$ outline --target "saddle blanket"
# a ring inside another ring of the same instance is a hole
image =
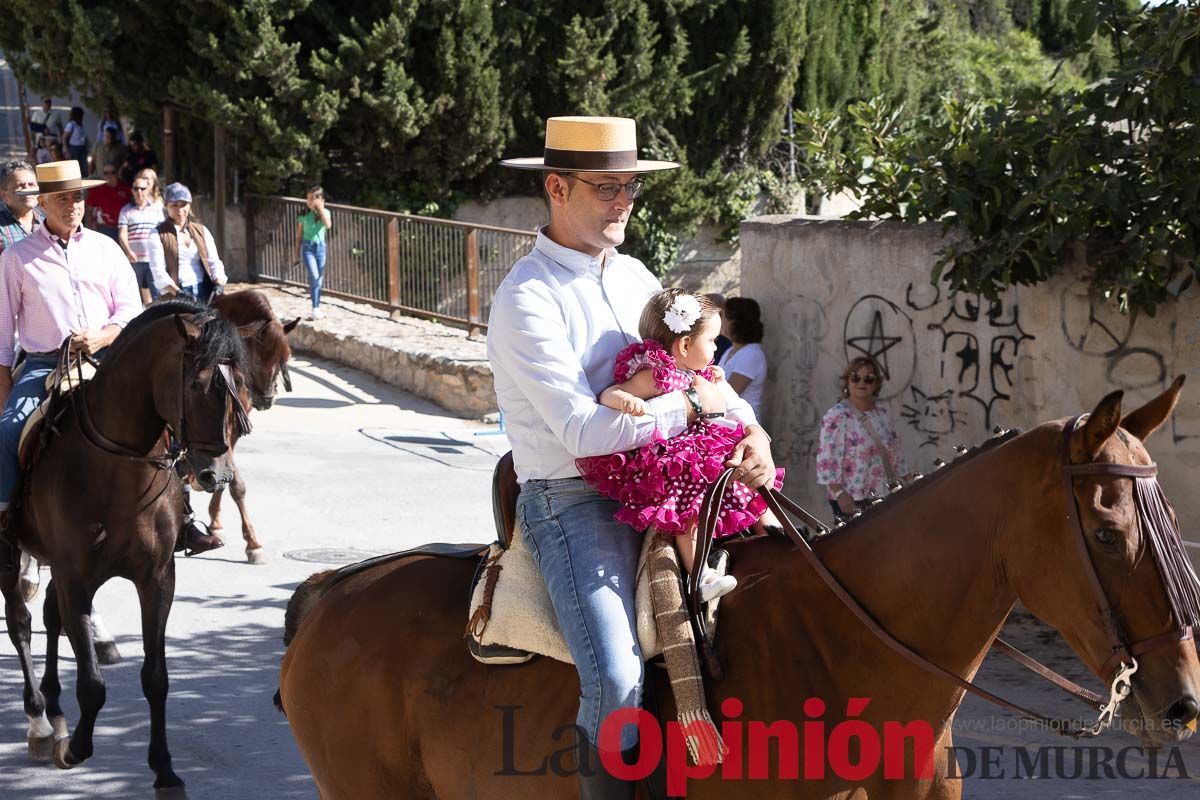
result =
[[[62,375],[57,367],[46,376],[45,385],[48,393],[52,393],[56,385],[60,386],[63,394],[91,380],[95,375],[96,369],[91,363],[84,361],[82,368],[82,382],[73,366],[67,375]],[[48,400],[44,400],[29,416],[24,424],[18,445],[18,453],[24,453],[26,440],[45,416]],[[25,362],[22,363],[14,377],[14,382],[20,374]]]
[[[514,533],[510,547],[505,551],[497,542],[491,545],[487,561],[489,568],[494,562],[500,567],[493,594],[490,612],[482,624],[475,624],[480,606],[484,603],[487,580],[485,572],[473,589],[469,610],[469,633],[482,645],[500,645],[550,657],[568,664],[574,663],[561,633],[549,594],[538,566],[527,546],[524,536],[518,528]],[[648,557],[654,536],[645,533],[638,569],[635,596],[635,624],[643,658],[648,661],[662,654],[652,603]],[[728,556],[724,551],[714,550],[709,564],[721,575],[727,570]],[[707,629],[715,632],[718,600],[705,606]]]

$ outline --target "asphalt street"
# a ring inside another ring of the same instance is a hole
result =
[[[179,560],[176,602],[168,626],[168,665],[172,676],[167,722],[174,762],[193,800],[268,800],[315,797],[314,787],[284,719],[270,704],[277,682],[284,606],[296,585],[314,571],[429,541],[484,541],[491,538],[490,471],[508,443],[494,428],[450,417],[434,406],[353,371],[325,362],[296,358],[291,369],[296,392],[282,396],[274,409],[253,414],[254,433],[238,446],[237,460],[248,484],[248,509],[271,559],[264,566],[247,565],[241,552],[236,509],[226,497],[226,548],[200,557]],[[972,698],[963,703],[955,723],[965,798],[1045,798],[1146,797],[1183,798],[1200,796],[1200,745],[1190,742],[1154,757],[1136,750],[1136,738],[1109,732],[1093,742],[1094,751],[1022,725],[1016,718]],[[0,637],[0,800],[152,797],[152,775],[145,763],[149,733],[148,712],[140,687],[141,648],[135,592],[130,584],[114,580],[98,594],[97,603],[126,658],[122,664],[104,668],[109,697],[98,721],[94,758],[66,773],[27,757],[18,665],[8,637]],[[1014,701],[1051,714],[1072,717],[1087,711],[993,655],[981,669],[977,682]],[[1055,634],[1027,615],[1014,615],[1003,636],[1090,688],[1101,689]],[[62,669],[64,707],[72,726],[79,717],[74,699],[74,666],[68,646]],[[45,648],[38,597],[34,602],[34,649],[39,659]],[[1108,747],[1110,771],[1089,766],[1103,761]]]

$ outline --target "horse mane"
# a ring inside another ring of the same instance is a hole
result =
[[[213,314],[212,318],[203,325],[200,336],[196,343],[194,367],[197,372],[219,363],[232,363],[239,371],[246,372],[246,353],[245,346],[236,326],[219,314]],[[108,356],[101,363],[100,371],[113,362],[146,327],[166,317],[207,312],[212,313],[212,308],[186,299],[174,299],[154,303],[128,323],[109,348]]]
[[[260,335],[258,350],[267,364],[283,364],[290,358],[291,352],[287,337],[266,295],[256,290],[248,289],[232,293],[219,295],[212,299],[212,305],[219,310],[222,315],[238,327],[266,319],[277,324],[268,324]]]
[[[956,473],[979,456],[989,452],[1011,441],[1022,433],[1018,428],[1004,431],[998,430],[993,437],[961,454],[952,461],[938,468],[933,473],[905,486],[870,506],[846,523],[831,530],[830,535],[846,531],[859,526],[865,520],[873,519],[879,515],[888,511],[902,499],[910,497],[944,481],[948,476]]]

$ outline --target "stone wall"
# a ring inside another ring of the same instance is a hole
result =
[[[1130,410],[1159,393],[1176,375],[1189,374],[1193,378],[1173,419],[1150,442],[1150,450],[1162,468],[1162,483],[1178,509],[1186,533],[1200,535],[1200,498],[1193,488],[1192,469],[1200,466],[1200,325],[1200,293],[1194,288],[1154,317],[1122,316],[1113,305],[1089,296],[1081,269],[1039,286],[1013,288],[994,303],[975,295],[952,296],[930,284],[929,275],[942,241],[940,225],[916,226],[893,222],[854,222],[768,215],[749,220],[741,226],[743,295],[757,298],[763,306],[769,364],[766,420],[779,462],[789,469],[788,492],[828,517],[828,507],[814,480],[820,418],[839,398],[838,376],[850,357],[866,353],[879,359],[889,376],[882,395],[902,438],[911,463],[928,472],[935,457],[952,458],[954,444],[974,445],[987,437],[994,426],[1028,429],[1041,422],[1090,410],[1108,391],[1126,389],[1125,409]]]
[[[242,207],[238,205],[226,205],[225,247],[220,254],[231,282],[241,282],[249,279],[249,263],[246,250],[246,222]],[[194,197],[193,208],[199,219],[215,234],[215,208],[211,196],[199,195]]]

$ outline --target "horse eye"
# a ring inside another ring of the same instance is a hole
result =
[[[1115,544],[1121,539],[1121,531],[1109,528],[1104,528],[1095,532],[1095,537],[1101,544],[1110,546]]]

